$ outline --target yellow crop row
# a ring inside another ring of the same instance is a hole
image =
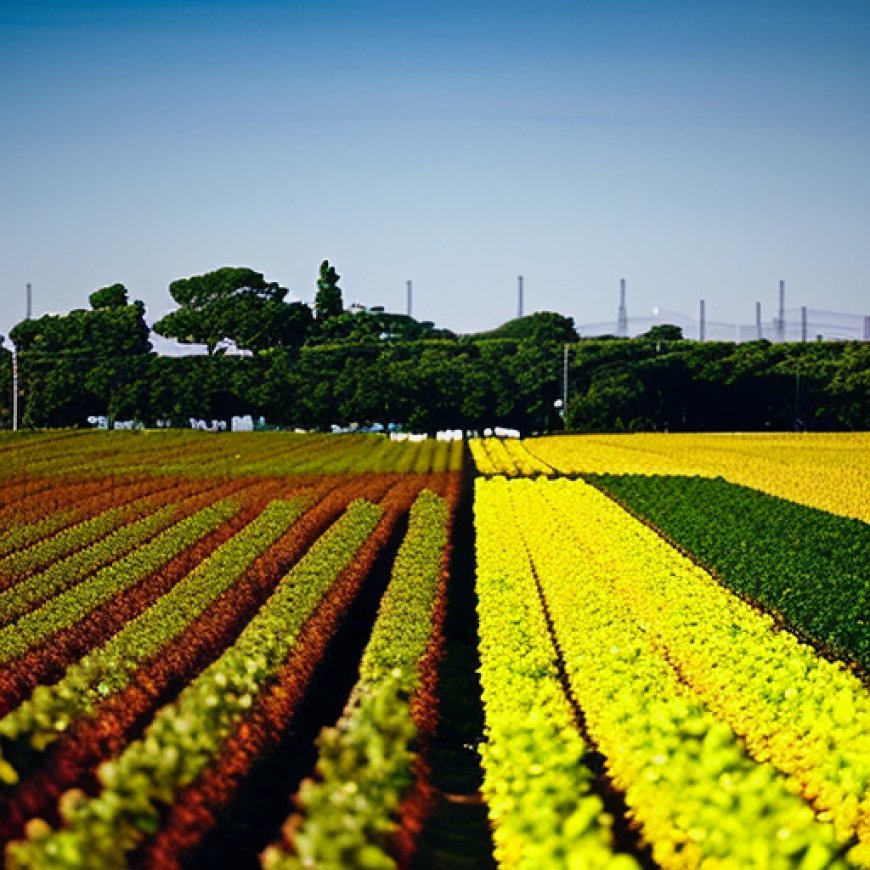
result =
[[[719,477],[833,513],[870,522],[870,432],[703,433],[699,434],[643,432],[623,435],[565,435],[525,440],[524,444],[536,457],[564,473],[641,474],[675,474]]]
[[[761,761],[768,761],[795,780],[823,818],[832,820],[841,839],[861,835],[863,861],[870,864],[870,694],[858,679],[842,665],[825,660],[786,631],[775,631],[771,617],[758,613],[597,490],[581,482],[558,481],[546,488],[546,499],[557,511],[585,560],[597,565],[604,588],[624,605],[704,702],[744,740],[751,755]]]
[[[525,442],[515,439],[504,439],[491,437],[483,439],[472,439],[469,443],[477,470],[484,475],[507,474],[511,476],[549,475],[553,473],[553,468],[528,450]]]
[[[556,656],[525,550],[518,536],[505,527],[503,507],[496,491],[478,481],[475,509],[478,610],[480,630],[480,671],[485,717],[485,740],[481,748],[484,777],[482,788],[493,830],[494,853],[500,867],[520,868],[567,867],[579,870],[631,870],[638,865],[628,855],[613,855],[608,820],[601,800],[593,791],[592,774],[582,760],[588,748],[575,725],[573,713],[559,681]]]
[[[811,808],[796,793],[798,785],[769,765],[753,761],[731,727],[716,718],[683,678],[646,614],[637,614],[618,593],[618,582],[628,550],[641,548],[634,538],[622,547],[623,525],[637,522],[624,513],[615,518],[600,510],[596,498],[612,504],[586,484],[563,481],[495,480],[478,484],[494,488],[490,496],[500,507],[503,541],[514,536],[526,541],[549,611],[572,693],[583,712],[588,731],[606,757],[609,774],[625,794],[629,811],[653,849],[653,858],[663,867],[823,867],[850,866],[840,855],[848,846],[848,833],[838,838],[832,825],[816,818]],[[651,575],[676,570],[652,547],[638,558]],[[674,576],[674,584],[693,582],[688,570]],[[637,580],[633,573],[625,585]]]
[[[694,434],[672,433],[637,433],[616,435],[569,435],[525,440],[524,444],[534,456],[562,472],[575,473],[645,474],[716,476],[785,498],[870,523],[870,433],[710,433]],[[513,473],[508,467],[502,472]]]

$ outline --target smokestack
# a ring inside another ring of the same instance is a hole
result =
[[[763,338],[762,321],[762,306],[760,301],[756,301],[756,321],[757,339],[760,340]]]
[[[413,289],[411,280],[407,280],[406,283],[407,314],[410,318],[412,316],[413,304]]]
[[[32,315],[32,286],[29,282],[26,285],[26,318],[27,320],[31,319]]]
[[[700,303],[700,330],[699,335],[702,342],[705,340],[705,300],[701,298]]]
[[[517,279],[517,317],[519,318],[523,317],[524,305],[524,293],[523,282],[524,280],[522,274]]]
[[[781,341],[785,341],[785,281],[779,281],[779,317],[777,318],[776,327],[777,338]]]
[[[626,283],[625,279],[620,279],[620,302],[618,311],[617,334],[620,337],[628,337],[628,322],[626,302]]]
[[[801,341],[806,343],[807,339],[807,306],[801,306]]]

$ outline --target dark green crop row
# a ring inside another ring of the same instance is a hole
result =
[[[587,478],[646,520],[716,573],[723,584],[781,616],[788,626],[838,655],[870,669],[870,525],[768,495],[718,478],[591,475]]]

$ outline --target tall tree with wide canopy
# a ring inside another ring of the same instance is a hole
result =
[[[177,280],[170,284],[170,295],[180,307],[154,324],[154,331],[163,336],[184,343],[205,345],[209,354],[213,355],[222,342],[231,341],[241,348],[257,351],[276,346],[299,346],[303,342],[312,322],[311,310],[301,302],[285,303],[286,289],[273,282],[267,282],[262,274],[246,267],[225,267],[205,274]]]

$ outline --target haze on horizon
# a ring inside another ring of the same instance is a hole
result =
[[[169,282],[226,265],[248,265],[290,289],[292,298],[312,300],[319,263],[328,258],[341,273],[345,301],[405,310],[405,280],[414,281],[414,315],[462,333],[495,327],[516,314],[516,275],[525,277],[525,311],[556,310],[582,324],[616,319],[619,279],[627,279],[629,313],[649,315],[654,307],[693,315],[702,296],[710,319],[750,323],[758,299],[772,318],[780,278],[788,284],[788,304],[870,315],[870,5],[863,0],[646,3],[636,0],[400,3],[395,0],[266,0],[217,2],[153,0],[5,0],[0,21],[0,335],[24,317],[24,284],[34,286],[34,314],[84,307],[92,290],[119,281],[146,304],[150,322],[172,309]]]

